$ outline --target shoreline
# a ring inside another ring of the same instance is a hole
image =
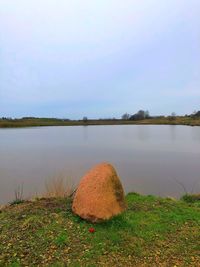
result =
[[[182,117],[177,117],[173,120],[168,119],[170,118],[157,118],[140,120],[136,121],[126,120],[88,120],[85,122],[81,120],[72,120],[50,119],[46,118],[42,119],[38,118],[39,119],[22,119],[4,120],[0,119],[0,129],[3,128],[21,128],[34,127],[57,126],[94,126],[117,125],[177,125],[190,126],[194,127],[195,126],[200,126],[200,118]]]

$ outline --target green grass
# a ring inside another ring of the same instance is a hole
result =
[[[109,119],[111,120],[89,120],[86,122],[79,120],[74,121],[74,120],[66,120],[50,118],[40,118],[22,119],[8,120],[4,120],[0,119],[0,128],[7,128],[26,127],[47,126],[70,126],[91,125],[124,125],[139,124],[145,125],[152,124],[156,124],[160,125],[164,124],[169,125],[167,124],[174,125],[181,125],[200,126],[200,118],[184,117],[179,116],[181,117],[177,117],[172,120],[170,118],[166,117],[157,118],[151,119],[147,119],[138,121],[124,120],[115,119],[115,120]]]
[[[144,196],[134,193],[126,195],[128,207],[125,212],[109,221],[99,224],[91,224],[72,214],[71,209],[71,200],[62,198],[42,199],[10,206],[2,210],[0,214],[0,266],[116,266],[199,266],[200,258],[200,202],[198,201],[188,203],[182,200],[174,200],[161,198],[153,196]],[[94,233],[89,232],[90,227],[96,228]]]

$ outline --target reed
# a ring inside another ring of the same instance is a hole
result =
[[[71,179],[67,177],[66,176],[65,174],[61,173],[58,175],[54,176],[46,181],[45,184],[45,192],[44,197],[49,198],[59,197],[63,198],[68,197],[74,196],[73,195],[75,191],[75,186]]]

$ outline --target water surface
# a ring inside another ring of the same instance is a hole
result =
[[[45,190],[45,181],[61,174],[66,176],[70,182],[76,184],[89,168],[98,163],[106,160],[115,166],[124,186],[126,192],[135,191],[145,194],[154,194],[164,196],[178,197],[184,192],[183,187],[189,192],[200,192],[200,127],[178,126],[127,125],[123,126],[104,126],[48,127],[27,128],[13,129],[0,129],[0,203],[4,203],[10,201],[14,198],[14,191],[18,185],[23,183],[25,197],[35,194],[39,194]]]

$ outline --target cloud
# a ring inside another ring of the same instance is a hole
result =
[[[164,91],[163,94],[164,95],[170,97],[174,97],[188,98],[193,98],[200,97],[200,80],[193,80],[187,84],[183,88],[177,89],[169,89]]]
[[[95,110],[89,106],[95,106],[104,114],[113,108],[119,111],[148,105],[148,100],[153,109],[166,101],[163,97],[199,97],[199,82],[194,83],[193,71],[199,73],[199,56],[198,35],[200,27],[200,20],[198,14],[200,3],[194,0],[161,1],[153,0],[128,0],[124,2],[119,0],[109,0],[86,1],[78,0],[71,1],[43,0],[20,0],[13,2],[1,0],[0,16],[0,109],[10,115],[32,113],[40,115],[47,106],[50,113],[65,105],[70,106],[71,113],[82,114],[83,110],[95,115]]]

